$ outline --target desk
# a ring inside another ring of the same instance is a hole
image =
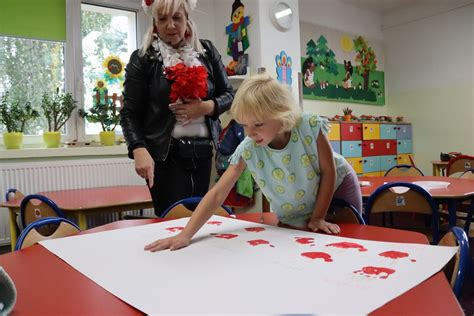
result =
[[[446,169],[449,162],[448,161],[434,160],[435,161],[431,161],[431,162],[433,169],[433,176],[445,176],[446,174]]]
[[[0,256],[0,263],[12,278],[16,285],[18,294],[17,302],[12,315],[31,314],[82,315],[143,315],[141,312],[123,302],[77,271],[40,245],[36,245],[20,251]],[[370,315],[463,315],[463,312],[449,285],[443,273],[439,272],[433,276],[375,311]],[[371,240],[394,242],[406,242],[427,244],[428,240],[424,235],[414,232],[404,231],[380,227],[349,224],[340,224],[342,231],[340,236]],[[163,219],[138,220],[119,221],[89,230],[82,233],[96,232],[154,223]],[[276,225],[278,221],[274,213],[239,214],[236,218],[260,223],[262,217],[265,224]],[[238,304],[239,300],[246,298],[241,294],[237,299],[233,299],[234,304]],[[126,274],[134,271],[125,271]]]
[[[54,201],[66,215],[71,215],[77,218],[78,226],[83,230],[87,229],[86,215],[101,213],[110,213],[149,208],[154,208],[149,191],[147,187],[143,186],[116,186],[65,190],[42,192],[37,193],[48,197]],[[12,251],[16,243],[18,232],[15,220],[20,210],[21,198],[4,203],[0,203],[0,207],[4,207],[9,209],[10,219],[10,234]]]
[[[370,186],[361,186],[362,197],[366,199],[379,187],[386,183],[395,182],[405,182],[428,181],[439,181],[448,182],[451,184],[446,188],[440,188],[428,190],[432,197],[440,203],[444,203],[448,204],[449,218],[449,223],[451,227],[456,225],[456,205],[461,201],[474,198],[474,181],[470,179],[465,179],[445,177],[435,176],[389,176],[385,177],[359,177],[359,181],[366,181],[370,182]]]

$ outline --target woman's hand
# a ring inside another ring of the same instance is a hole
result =
[[[316,219],[311,219],[309,223],[308,224],[308,228],[315,232],[319,230],[321,230],[329,234],[336,234],[340,233],[341,229],[340,228],[337,224],[330,223],[326,221],[322,218],[314,218]]]
[[[189,245],[191,240],[190,238],[181,233],[176,236],[157,240],[145,246],[144,250],[154,252],[162,250],[167,249],[169,248],[171,251],[180,249],[185,247]]]
[[[205,115],[211,115],[214,110],[214,102],[211,100],[203,101],[199,99],[195,99],[191,100],[187,100],[183,103],[173,103],[169,105],[170,110],[172,111],[179,123],[181,121],[183,126],[189,124],[192,120],[197,119]]]
[[[134,159],[135,163],[135,169],[137,174],[148,182],[148,186],[152,189],[154,182],[154,161],[146,148],[141,147],[133,150]]]

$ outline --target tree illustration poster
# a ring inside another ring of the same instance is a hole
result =
[[[384,57],[381,41],[368,39],[362,36],[347,33],[321,26],[307,23],[301,23],[301,52],[303,99],[321,100],[379,105],[385,105],[385,90],[383,64]]]

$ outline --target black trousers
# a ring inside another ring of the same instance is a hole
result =
[[[166,160],[162,162],[155,162],[154,185],[150,190],[151,196],[153,201],[155,214],[159,216],[170,206],[181,199],[193,196],[204,196],[207,192],[209,187],[212,162],[212,146],[210,149],[210,155],[207,157],[200,156],[196,157],[182,157],[178,151],[176,146],[171,145],[170,151]]]

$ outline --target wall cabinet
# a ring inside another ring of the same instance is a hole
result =
[[[328,135],[331,145],[334,151],[344,156],[349,163],[353,167],[357,174],[367,176],[383,176],[388,169],[398,164],[410,164],[410,157],[413,151],[412,138],[412,129],[411,124],[405,123],[392,123],[372,122],[368,123],[358,122],[330,122],[331,129]]]

